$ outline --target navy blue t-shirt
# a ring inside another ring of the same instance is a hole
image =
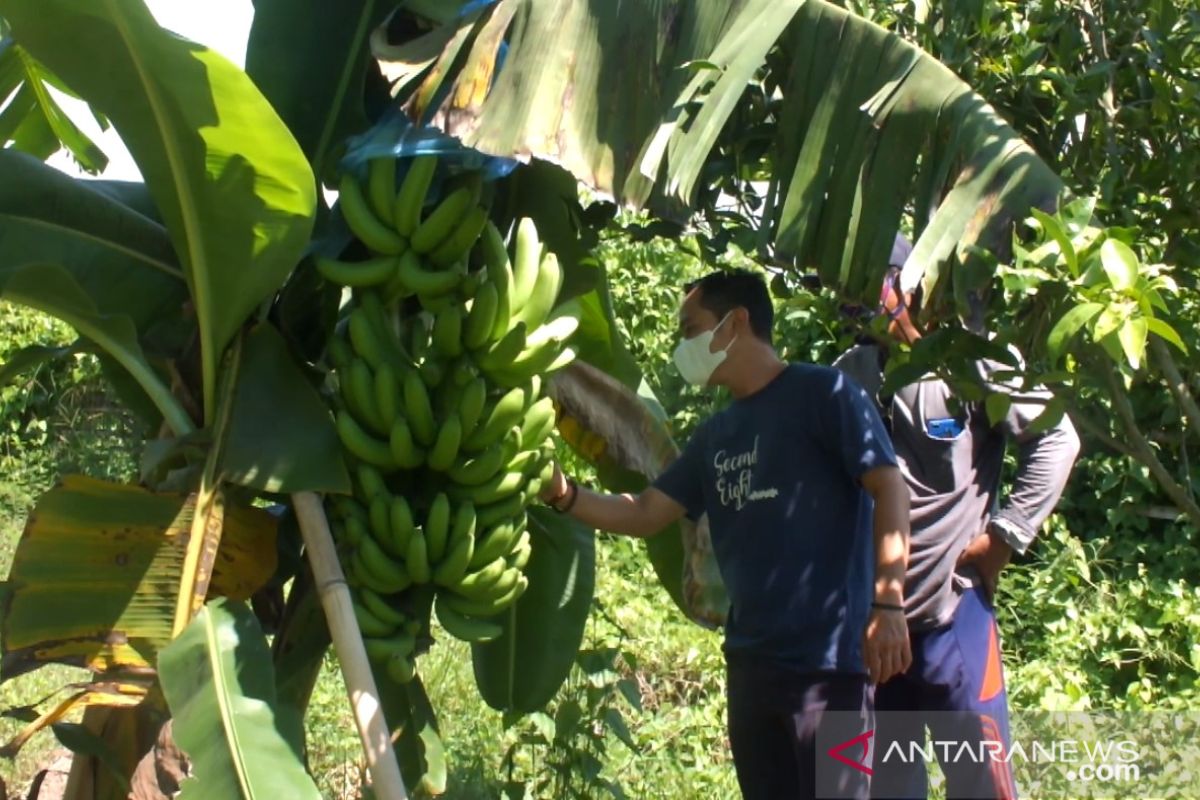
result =
[[[780,662],[804,671],[865,672],[860,646],[873,594],[873,504],[858,480],[866,470],[897,464],[891,443],[873,402],[859,386],[835,369],[813,365],[791,364],[759,392],[738,400],[700,425],[680,457],[653,484],[684,507],[692,520],[707,512],[715,555],[732,604],[726,627],[725,650],[732,656],[743,654]]]

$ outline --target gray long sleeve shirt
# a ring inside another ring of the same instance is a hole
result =
[[[890,416],[892,437],[899,464],[910,490],[911,516],[910,554],[905,587],[906,613],[911,628],[921,630],[943,625],[951,619],[963,590],[978,578],[973,569],[955,567],[962,550],[992,522],[995,530],[1018,552],[1025,552],[1060,497],[1079,449],[1079,439],[1066,415],[1057,425],[1039,434],[1029,430],[1051,394],[1043,390],[1020,392],[1004,386],[1012,401],[1007,417],[996,426],[991,425],[982,404],[955,403],[947,383],[933,377],[903,387],[882,408],[886,420]],[[881,353],[877,346],[857,346],[834,363],[877,398],[882,379]],[[1005,448],[1010,439],[1018,445],[1018,471],[1006,497],[998,503]],[[985,380],[1003,365],[980,361],[979,368]]]

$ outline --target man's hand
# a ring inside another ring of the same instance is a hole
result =
[[[904,611],[873,608],[870,615],[864,638],[864,658],[870,677],[871,684],[882,684],[895,675],[905,672],[911,666],[912,657],[907,624]]]
[[[1008,563],[1012,554],[1012,548],[1000,538],[985,530],[981,533],[964,549],[957,562],[958,566],[970,565],[976,569],[982,580],[990,603],[994,598],[1000,572]]]
[[[553,467],[553,474],[550,480],[543,484],[539,491],[539,500],[543,503],[548,504],[553,500],[560,498],[564,495],[568,487],[566,478],[561,469],[557,461],[555,461]]]

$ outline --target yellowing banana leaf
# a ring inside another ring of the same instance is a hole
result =
[[[149,674],[159,649],[170,639],[183,561],[195,506],[195,496],[156,494],[137,487],[106,482],[80,476],[70,476],[40,498],[19,541],[5,589],[0,634],[0,678],[5,680],[52,661],[86,667],[100,674],[114,669],[129,674]],[[225,529],[209,593],[244,600],[265,583],[275,571],[275,517],[257,508],[230,508],[225,515]]]
[[[919,237],[903,278],[910,288],[923,279],[929,298],[975,247],[1005,247],[1013,221],[1024,217],[1032,205],[1052,204],[1064,185],[983,99],[937,61],[899,37],[824,0],[706,0],[659,2],[594,3],[583,0],[501,0],[476,25],[478,45],[442,77],[437,95],[447,98],[433,119],[450,134],[489,154],[558,162],[588,186],[630,203],[677,215],[691,202],[749,80],[762,78],[780,89],[775,116],[776,138],[760,168],[771,174],[779,192],[763,225],[776,257],[794,259],[799,268],[817,268],[825,283],[856,299],[873,294],[904,212],[913,210]],[[456,89],[492,69],[497,74],[485,97]],[[499,38],[490,34],[498,19],[507,25],[508,49],[499,68]]]
[[[319,800],[320,794],[291,743],[295,736],[284,731],[276,714],[275,681],[267,642],[255,616],[245,604],[218,599],[200,611],[179,637],[163,648],[158,660],[159,676],[173,719],[173,735],[192,763],[192,776],[181,785],[180,800]]]
[[[594,466],[607,491],[639,493],[678,456],[679,450],[672,439],[653,393],[643,382],[637,393],[588,363],[577,362],[554,376],[549,386],[558,408],[558,430],[567,443]],[[708,628],[722,623],[729,604],[707,538],[707,529],[686,519],[646,540],[647,553],[661,583],[677,606],[690,618]]]
[[[91,707],[126,708],[140,704],[149,691],[146,683],[102,681],[84,685],[72,685],[72,693],[23,727],[15,736],[0,748],[0,757],[13,758],[33,735],[47,727],[60,723],[68,714],[77,709]]]
[[[200,333],[205,422],[214,416],[218,366],[227,343],[262,301],[276,291],[298,261],[311,232],[316,203],[316,187],[311,168],[292,135],[247,75],[218,53],[162,29],[141,0],[99,3],[88,0],[0,0],[0,13],[9,23],[15,40],[111,121],[133,156],[160,211],[186,275]]]
[[[505,632],[493,641],[471,646],[476,683],[485,702],[497,710],[524,715],[540,709],[553,698],[568,675],[580,646],[593,595],[595,575],[595,541],[593,531],[571,518],[538,507],[529,511],[529,527],[532,553],[525,572],[530,584],[518,602],[497,617]]]

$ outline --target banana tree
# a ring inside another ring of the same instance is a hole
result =
[[[260,758],[305,794],[311,787],[284,762],[297,757],[296,732],[274,708],[302,712],[328,641],[311,576],[299,570],[274,646],[272,674],[257,625],[231,601],[199,611],[208,596],[239,600],[297,568],[262,569],[296,534],[251,504],[299,491],[343,493],[351,487],[320,385],[339,311],[338,290],[320,278],[309,255],[335,256],[354,247],[339,214],[328,214],[316,190],[373,158],[411,153],[416,139],[526,163],[492,182],[493,218],[499,225],[530,217],[566,271],[559,302],[575,301],[581,324],[571,343],[584,363],[554,379],[562,434],[612,489],[637,490],[673,456],[674,446],[637,367],[616,334],[603,280],[587,255],[606,214],[579,204],[579,185],[677,222],[762,178],[768,186],[753,234],[760,255],[795,269],[811,269],[849,298],[865,297],[904,214],[910,213],[920,234],[904,280],[968,306],[980,288],[978,250],[996,247],[1032,205],[1053,203],[1061,184],[989,107],[941,65],[894,35],[820,0],[597,4],[573,0],[500,0],[491,3],[257,2],[245,74],[209,50],[161,31],[139,1],[0,0],[17,45],[118,129],[146,178],[144,187],[92,185],[65,178],[25,155],[0,153],[0,295],[62,317],[109,363],[123,397],[162,428],[147,446],[142,489],[71,481],[40,500],[7,583],[1,678],[55,659],[89,666],[107,691],[79,688],[60,714],[83,703],[122,709],[163,689],[178,739],[196,761],[197,786],[252,797],[273,789],[240,766]],[[535,514],[529,590],[514,607],[498,640],[475,647],[476,677],[485,701],[509,711],[533,711],[554,695],[579,645],[591,587],[590,536]],[[418,682],[387,687],[383,701],[390,721],[405,731],[398,746],[410,781],[436,794],[446,782],[436,716]],[[700,618],[684,578],[688,530],[675,529],[651,541],[649,555],[670,598]],[[727,147],[731,130],[747,107],[748,87],[759,87],[757,112],[775,134],[753,154]],[[49,602],[102,573],[91,589],[103,602]],[[53,547],[81,554],[74,570],[58,569],[46,555]],[[213,716],[187,702],[200,691],[229,713]],[[233,677],[243,663],[256,665],[240,684]],[[224,724],[246,707],[245,728]],[[115,777],[93,794],[121,791]]]

